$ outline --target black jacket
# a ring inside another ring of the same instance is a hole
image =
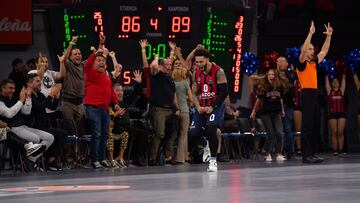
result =
[[[26,121],[27,126],[34,128],[41,129],[45,129],[50,128],[50,123],[46,113],[46,108],[48,108],[52,110],[56,110],[58,103],[58,99],[54,98],[50,96],[46,97],[43,93],[39,92],[38,92],[36,96],[33,92],[32,96],[32,107],[30,115],[27,116]]]

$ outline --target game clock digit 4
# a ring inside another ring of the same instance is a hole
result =
[[[253,10],[233,6],[221,7],[198,1],[159,1],[155,3],[145,0],[141,1],[126,1],[95,4],[84,4],[52,8],[49,13],[52,47],[56,54],[65,50],[71,40],[71,36],[79,36],[77,45],[82,51],[84,59],[91,54],[90,47],[98,45],[98,35],[103,32],[106,36],[106,47],[110,50],[115,51],[118,61],[123,64],[126,70],[138,69],[142,67],[140,47],[138,40],[147,39],[149,43],[146,49],[148,60],[152,60],[154,55],[158,54],[160,59],[168,57],[170,50],[167,41],[172,41],[182,48],[182,52],[184,57],[199,44],[203,44],[211,53],[211,60],[223,68],[228,79],[230,95],[234,98],[240,97],[241,84],[240,63],[242,53],[248,50],[250,39]],[[129,72],[124,72],[127,79]],[[131,80],[126,83],[131,84]]]
[[[171,39],[180,38],[189,38],[191,35],[191,19],[190,6],[166,6],[162,4],[153,5],[120,5],[119,8],[114,8],[114,13],[118,13],[116,20],[116,30],[118,38],[122,39],[144,38],[167,38]]]

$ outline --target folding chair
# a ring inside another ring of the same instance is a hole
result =
[[[6,140],[2,140],[1,142],[0,140],[0,145],[1,152],[0,159],[0,171],[5,170],[6,168],[6,162],[8,162],[9,166],[8,170],[9,169],[12,169],[15,174],[17,171],[17,163],[16,165],[14,154],[15,154],[13,149],[11,148]],[[21,170],[22,169],[21,171],[23,171],[23,165],[20,161]],[[19,155],[20,157],[20,153],[18,153]]]
[[[248,143],[245,146],[244,144],[244,140],[248,141],[249,142],[254,142],[254,134],[252,131],[252,126],[249,118],[238,118],[239,122],[241,137],[240,135],[241,140],[240,144],[241,148],[244,152],[245,153],[241,155],[244,157],[250,157],[250,151]],[[245,154],[246,153],[248,154]]]
[[[237,132],[225,132],[221,134],[221,137],[224,144],[223,144],[226,155],[229,157],[230,153],[231,153],[231,156],[235,159],[237,158],[242,159],[241,152],[241,145],[239,141],[241,134],[241,132],[239,131]],[[235,140],[236,150],[233,150],[232,145],[232,140]],[[239,156],[237,156],[236,151],[240,152],[239,153]]]

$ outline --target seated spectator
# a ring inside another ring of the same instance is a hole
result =
[[[7,132],[8,128],[7,124],[4,122],[0,120],[0,129],[4,129],[5,131],[6,140],[10,147],[16,149],[20,149],[20,153],[22,154],[22,158],[30,156],[35,156],[40,153],[41,153],[41,149],[44,150],[45,148],[40,144],[34,144],[31,142],[26,141],[28,140],[23,139],[15,134],[10,132]],[[4,135],[4,131],[1,131],[0,137],[0,141],[4,140],[2,139]],[[24,161],[26,160],[25,158]]]
[[[9,79],[1,81],[0,86],[1,90],[0,97],[0,119],[7,123],[10,128],[10,131],[14,133],[21,138],[27,141],[32,143],[44,145],[47,150],[52,144],[55,138],[51,134],[37,129],[31,128],[25,125],[25,119],[23,114],[28,115],[30,114],[32,106],[31,95],[31,89],[24,87],[21,91],[19,95],[19,99],[14,97],[15,87],[15,82]],[[27,159],[31,160],[34,163],[41,154],[33,157],[32,156]]]
[[[46,115],[46,108],[51,109],[55,109],[57,106],[60,93],[61,85],[59,84],[54,84],[50,92],[47,97],[41,92],[41,81],[40,77],[36,74],[28,74],[26,78],[26,83],[28,87],[32,89],[31,99],[32,101],[32,105],[31,112],[29,116],[27,116],[27,126],[34,128],[39,129],[52,134],[55,138],[54,143],[45,154],[47,158],[47,169],[51,171],[60,171],[62,170],[58,163],[56,159],[60,154],[64,146],[65,140],[67,133],[64,131],[59,129],[51,128],[49,120]]]

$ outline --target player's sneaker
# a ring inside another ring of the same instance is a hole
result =
[[[206,145],[203,150],[203,162],[205,163],[209,162],[210,158],[211,158],[211,154],[210,150],[209,143],[210,142],[206,141]]]
[[[217,163],[216,158],[211,158],[209,161],[209,166],[208,164],[207,172],[217,172]]]
[[[43,145],[39,144],[33,144],[32,142],[28,142],[30,143],[25,144],[26,156],[30,156],[34,154],[36,154],[36,155],[44,151],[45,150],[41,151],[41,149]]]

